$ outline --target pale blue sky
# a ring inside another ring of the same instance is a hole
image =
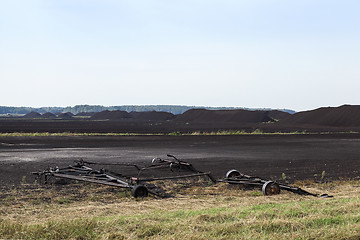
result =
[[[288,108],[300,111],[325,106],[338,106],[344,104],[360,104],[360,1],[304,0],[247,0],[227,1],[223,0],[189,1],[141,0],[0,0],[0,74],[1,84],[0,105],[11,106],[65,106],[81,104],[119,105],[133,104],[137,105],[160,104]]]

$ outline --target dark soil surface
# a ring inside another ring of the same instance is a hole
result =
[[[68,137],[0,137],[0,185],[6,185],[19,184],[25,175],[27,183],[32,183],[34,179],[30,172],[43,170],[54,166],[64,167],[74,163],[73,161],[81,158],[88,161],[103,163],[128,162],[144,166],[149,165],[154,157],[167,158],[165,154],[173,154],[182,160],[190,162],[197,168],[203,171],[211,171],[215,178],[222,178],[229,169],[236,169],[246,174],[258,176],[275,180],[281,180],[283,172],[289,182],[306,179],[320,180],[323,171],[325,171],[325,180],[333,180],[341,178],[360,178],[360,134],[336,134],[318,135],[260,135],[238,136],[108,136]],[[136,174],[132,169],[122,169],[118,167],[110,166],[111,170],[121,173]]]

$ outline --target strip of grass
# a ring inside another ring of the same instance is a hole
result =
[[[360,188],[353,185],[359,182],[338,182],[329,184],[313,184],[310,191],[321,192],[325,191],[335,195],[335,198],[326,199],[300,196],[290,193],[283,193],[279,195],[267,197],[255,194],[258,190],[245,191],[233,186],[219,184],[212,186],[196,187],[187,189],[186,194],[168,199],[146,198],[141,200],[132,198],[121,190],[101,186],[85,185],[68,186],[61,188],[49,188],[13,189],[8,191],[6,197],[0,196],[0,238],[11,239],[182,239],[186,238],[191,239],[360,239]],[[61,199],[68,199],[64,203]]]
[[[325,132],[315,133],[303,131],[287,132],[264,132],[258,129],[251,132],[247,132],[243,130],[227,130],[208,132],[198,132],[200,131],[186,133],[188,132],[181,133],[177,131],[168,133],[147,133],[149,134],[141,133],[81,133],[65,132],[57,133],[43,132],[25,133],[21,132],[7,133],[0,133],[0,137],[38,137],[61,136],[166,136],[164,135],[173,136],[217,136],[240,135],[303,135],[320,134],[324,135],[329,134],[359,134],[359,132],[352,132],[354,131],[346,132]]]
[[[151,134],[128,133],[81,133],[63,132],[59,133],[41,132],[27,133],[19,132],[16,132],[12,133],[0,133],[0,137],[44,137],[55,136],[53,137],[60,136],[109,136],[133,136],[140,135],[138,136],[151,135],[165,135],[163,134],[159,134],[155,133]]]

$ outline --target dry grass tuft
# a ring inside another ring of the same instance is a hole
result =
[[[328,193],[335,196],[327,199],[296,195],[283,191],[280,195],[264,197],[258,189],[245,190],[236,186],[224,184],[211,185],[200,180],[196,182],[163,182],[164,189],[172,191],[175,197],[162,199],[154,197],[139,199],[132,198],[127,190],[88,184],[74,184],[59,186],[22,185],[16,188],[2,188],[0,196],[0,238],[9,239],[181,239],[185,238],[192,239],[360,239],[360,183],[356,181],[342,181],[325,183],[321,184],[307,181],[297,182],[298,186],[315,193]]]

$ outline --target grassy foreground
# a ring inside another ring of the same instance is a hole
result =
[[[143,199],[133,199],[128,191],[114,188],[80,183],[62,186],[49,186],[45,187],[24,184],[18,187],[1,189],[0,200],[0,239],[185,239],[341,239],[360,239],[360,181],[343,181],[322,184],[299,182],[296,185],[315,193],[329,193],[335,197],[326,199],[300,196],[283,191],[280,195],[263,197],[259,190],[244,190],[236,186],[220,184],[210,186],[182,188],[175,190],[180,192],[173,198],[161,199],[150,197]],[[175,185],[168,188],[174,189]]]

